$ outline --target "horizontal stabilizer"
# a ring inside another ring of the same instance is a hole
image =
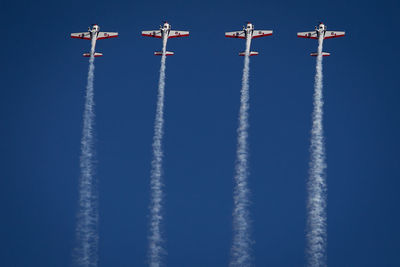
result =
[[[252,51],[251,51],[249,55],[250,56],[258,55],[260,53]],[[246,54],[246,52],[243,52],[239,53],[239,56],[245,56]]]
[[[100,57],[104,55],[101,53],[94,53],[94,57]],[[84,53],[83,56],[86,57],[90,57],[90,53]]]
[[[162,56],[163,52],[161,51],[157,51],[153,53],[155,54],[153,55]],[[174,52],[166,51],[166,56],[174,55]]]
[[[330,53],[326,52],[322,52],[322,56],[330,56]],[[309,54],[312,56],[318,56],[318,53],[316,52],[314,53]]]

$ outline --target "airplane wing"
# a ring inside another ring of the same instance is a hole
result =
[[[99,32],[98,35],[97,40],[112,38],[118,37],[118,33],[116,32]]]
[[[318,35],[317,35],[316,31],[311,31],[309,32],[298,32],[297,35],[298,37],[303,38],[318,39]]]
[[[338,37],[342,37],[345,36],[345,32],[339,31],[326,31],[325,34],[324,39],[334,38]]]
[[[256,38],[260,37],[269,36],[273,34],[273,31],[267,30],[255,30],[254,29],[252,38]]]
[[[90,33],[88,32],[82,32],[80,33],[71,33],[71,38],[83,39],[87,40],[91,40],[90,35]]]
[[[236,31],[232,32],[227,32],[225,33],[225,37],[234,38],[239,38],[244,39],[246,38],[245,33],[244,31]]]
[[[156,30],[152,31],[142,31],[142,36],[145,36],[158,38],[162,38],[162,35],[160,30]]]
[[[187,31],[179,31],[171,30],[168,37],[169,38],[182,37],[189,36],[189,32]]]

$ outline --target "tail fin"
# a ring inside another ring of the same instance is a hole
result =
[[[330,53],[326,52],[322,52],[322,56],[330,56]],[[309,54],[312,56],[318,56],[318,53],[316,52],[314,53]]]
[[[154,55],[162,56],[163,52],[162,54],[162,51],[157,51],[153,53],[155,54]],[[166,56],[174,55],[174,52],[166,51]]]
[[[250,56],[258,55],[260,53],[252,51],[251,51],[249,55]],[[246,54],[246,52],[241,52],[240,51],[239,56],[245,56]]]
[[[101,53],[94,53],[94,57],[100,57],[104,55]],[[84,53],[83,56],[86,57],[90,57],[91,56],[90,53]]]

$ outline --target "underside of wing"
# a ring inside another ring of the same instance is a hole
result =
[[[151,31],[142,31],[142,36],[145,36],[158,38],[162,38],[162,35],[160,30],[155,30]]]
[[[345,36],[345,32],[339,31],[326,31],[325,34],[324,39],[334,38],[341,37]]]
[[[252,38],[256,38],[261,37],[269,36],[273,34],[273,31],[271,30],[255,30],[254,29]]]
[[[181,37],[189,36],[189,32],[187,31],[181,31],[171,30],[169,34],[168,38],[172,38]]]
[[[301,38],[318,39],[318,36],[316,32],[314,31],[311,31],[307,32],[299,32],[298,31],[297,36]]]
[[[83,32],[79,33],[71,33],[71,38],[75,38],[80,39],[90,40],[91,39],[90,37],[90,33],[88,32]]]
[[[116,32],[99,32],[97,39],[98,40],[112,38],[118,37],[118,33]]]
[[[225,37],[234,38],[239,38],[244,39],[246,38],[245,33],[244,31],[236,31],[232,32],[227,32],[225,33]]]

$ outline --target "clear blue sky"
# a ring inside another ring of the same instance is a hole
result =
[[[400,230],[399,195],[400,178],[399,53],[398,16],[400,5],[398,1],[368,1],[340,0],[333,2],[311,1],[116,1],[4,1],[0,3],[1,54],[0,61],[1,92],[0,103],[0,266],[70,266],[77,208],[80,144],[82,117],[88,62],[81,54],[89,51],[89,41],[69,39],[69,33],[83,31],[92,23],[98,23],[103,31],[119,31],[120,38],[98,41],[97,50],[105,56],[96,60],[95,80],[97,172],[100,193],[100,266],[145,266],[147,245],[150,163],[160,59],[151,54],[161,48],[161,40],[140,37],[140,30],[157,29],[163,20],[168,20],[173,28],[190,31],[190,38],[170,39],[167,49],[176,55],[167,59],[165,123],[165,231],[168,266],[228,266],[231,240],[231,214],[237,119],[243,59],[236,54],[244,49],[245,41],[225,38],[224,31],[240,30],[245,21],[252,21],[257,29],[274,30],[274,36],[254,40],[251,49],[261,54],[250,61],[250,174],[255,265],[260,266],[303,266],[305,262],[305,207],[315,59],[308,55],[317,49],[317,41],[297,38],[295,32],[311,30],[321,20],[332,30],[346,30],[347,37],[326,40],[324,50],[333,54],[324,60],[325,125],[328,173],[328,265],[333,266],[400,266],[399,249]]]

